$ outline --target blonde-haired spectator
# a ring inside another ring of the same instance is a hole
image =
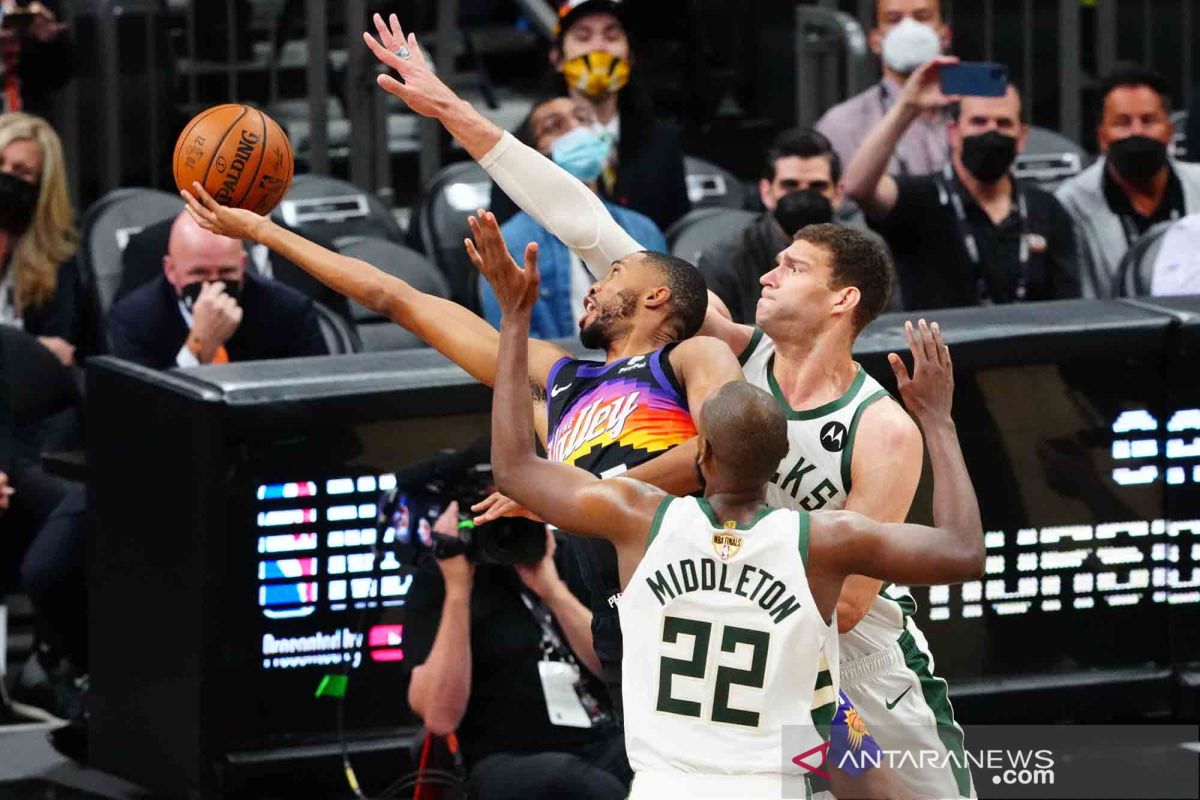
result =
[[[77,333],[78,273],[73,259],[78,241],[67,183],[63,149],[58,135],[45,119],[22,112],[0,114],[0,300],[0,323],[17,325],[36,337],[65,364],[72,364]]]

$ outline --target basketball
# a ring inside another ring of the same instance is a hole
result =
[[[215,200],[223,205],[251,210],[259,214],[269,214],[288,190],[294,173],[294,159],[290,142],[280,126],[269,116],[257,109],[241,104],[224,104],[202,111],[187,124],[178,138],[173,155],[173,171],[177,188],[191,190],[193,181],[198,181]]]

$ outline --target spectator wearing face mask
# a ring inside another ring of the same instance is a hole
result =
[[[65,161],[59,137],[45,119],[21,112],[0,114],[0,303],[0,323],[16,326],[37,337],[63,364],[72,365],[79,334],[78,272],[73,258],[78,243],[66,179]]]
[[[1102,111],[1096,137],[1103,157],[1086,170],[1061,185],[1055,193],[1076,224],[1081,247],[1081,280],[1084,297],[1114,297],[1120,263],[1130,244],[1155,223],[1200,212],[1200,166],[1178,162],[1169,157],[1167,148],[1173,136],[1164,81],[1160,76],[1144,70],[1123,68],[1105,79],[1101,87]]]
[[[312,302],[298,291],[246,269],[247,255],[240,241],[212,234],[199,227],[185,211],[176,218],[170,232],[167,256],[162,259],[163,274],[124,297],[111,308],[107,322],[112,354],[154,369],[328,354]]]
[[[900,100],[904,82],[916,68],[946,51],[950,44],[951,28],[944,22],[940,0],[878,0],[876,7],[877,25],[869,32],[870,49],[882,59],[883,79],[877,84],[828,110],[817,122],[816,129],[830,140],[843,164],[849,164],[867,135]],[[920,175],[941,170],[947,162],[946,130],[950,120],[941,108],[931,108],[915,118],[895,145],[886,170],[891,175]]]
[[[531,334],[534,338],[576,337],[583,302],[593,279],[578,256],[525,212],[521,211],[506,221],[501,230],[509,250],[518,263],[522,263],[527,242],[536,242],[539,247],[539,267],[542,277],[541,296],[533,311]],[[559,165],[598,193],[602,173],[612,147],[610,139],[603,134],[591,105],[573,97],[559,97],[537,104],[517,134],[518,139],[554,160]],[[668,248],[661,230],[647,216],[612,203],[600,195],[617,224],[649,250],[666,252]],[[492,289],[481,276],[479,288],[484,317],[499,328],[501,312]]]
[[[900,99],[869,134],[847,170],[845,187],[887,242],[895,258],[905,304],[911,310],[1074,297],[1079,295],[1077,258],[1071,219],[1053,196],[1033,186],[1021,185],[1009,171],[1028,134],[1017,89],[1010,84],[1004,97],[946,97],[939,88],[940,67],[958,59],[941,57],[916,69],[906,83]],[[922,113],[947,106],[958,101],[955,118],[947,131],[952,161],[940,172],[923,176],[893,177],[884,173],[889,159],[904,130]]]
[[[624,22],[623,0],[567,0],[559,3],[556,40],[550,52],[550,62],[557,75],[555,92],[564,91],[574,100],[589,106],[612,145],[596,185],[600,196],[611,203],[646,215],[663,231],[690,209],[679,130],[655,119],[652,101],[636,77],[637,63]],[[515,204],[497,188],[493,187],[491,210],[503,222],[517,212]]]
[[[834,221],[865,226],[861,213],[853,203],[847,203],[839,184],[841,177],[840,159],[827,138],[811,128],[793,128],[778,135],[767,152],[759,188],[760,197],[765,213],[746,229],[705,250],[697,263],[709,287],[727,306],[734,321],[743,324],[754,324],[756,306],[761,293],[760,277],[775,267],[777,255],[790,244],[795,233],[807,225]]]

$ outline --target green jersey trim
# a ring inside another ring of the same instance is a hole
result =
[[[766,366],[768,385],[772,394],[785,412],[789,420],[800,421],[813,420],[837,411],[850,403],[858,393],[866,379],[866,372],[860,365],[855,377],[847,391],[840,397],[814,409],[798,411],[791,407],[776,380],[773,371],[775,356],[773,352]]]
[[[809,514],[802,510],[798,512],[798,549],[806,574],[808,570],[809,558],[810,522]]]
[[[747,345],[738,355],[739,364],[744,367],[757,348],[765,333],[758,327],[754,328],[750,339]]]
[[[844,492],[848,496],[851,490],[852,455],[856,432],[862,415],[867,408],[877,401],[890,395],[885,389],[880,389],[873,394],[869,396],[858,406],[851,420],[844,449],[842,453],[841,464],[841,474]]]
[[[907,668],[917,675],[925,702],[934,715],[939,738],[953,758],[948,759],[960,796],[966,798],[971,796],[971,776],[964,757],[963,746],[963,733],[954,720],[953,710],[949,700],[946,681],[931,674],[929,657],[920,647],[910,632],[905,630],[899,640]]]
[[[672,501],[678,499],[671,495],[667,495],[660,503],[654,515],[645,548],[647,551],[658,534],[667,510]]]
[[[721,529],[727,528],[727,524],[718,521],[714,511],[711,506],[705,498],[697,498],[697,503],[708,519],[714,528]],[[735,524],[732,529],[743,530],[749,530],[769,514],[776,509],[763,505],[756,513],[753,519],[747,525]]]

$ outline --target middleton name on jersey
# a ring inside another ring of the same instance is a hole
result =
[[[680,595],[698,591],[714,591],[740,596],[758,604],[762,609],[767,611],[774,622],[779,623],[800,608],[800,604],[784,583],[776,578],[770,571],[748,563],[739,564],[731,574],[728,564],[709,558],[694,559],[684,558],[656,570],[653,576],[646,576],[645,581],[662,607]]]

